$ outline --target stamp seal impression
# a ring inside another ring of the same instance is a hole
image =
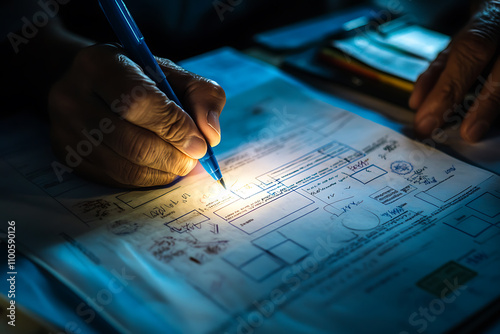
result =
[[[413,167],[411,163],[404,161],[395,161],[391,163],[391,171],[395,173],[400,175],[404,175],[408,174],[413,171]]]

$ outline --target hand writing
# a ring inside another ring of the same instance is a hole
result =
[[[197,162],[206,152],[206,139],[213,147],[220,142],[219,116],[225,104],[224,90],[215,82],[190,73],[166,59],[156,58],[186,110],[183,110],[167,98],[146,75],[140,67],[128,58],[121,48],[111,45],[96,45],[81,50],[70,68],[52,88],[49,97],[49,112],[51,120],[51,134],[54,152],[63,160],[70,163],[75,170],[93,179],[113,185],[132,187],[163,185],[172,182],[176,177],[185,175],[194,168]],[[71,150],[79,156],[67,158]]]

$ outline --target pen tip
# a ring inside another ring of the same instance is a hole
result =
[[[224,178],[222,178],[218,180],[218,183],[222,186],[227,190],[226,185],[225,187],[225,183],[223,179]]]

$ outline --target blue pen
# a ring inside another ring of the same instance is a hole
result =
[[[174,101],[179,107],[184,108],[173,91],[160,67],[145,42],[143,36],[134,21],[122,0],[99,0],[100,6],[121,43],[124,48],[135,62],[139,64],[150,78],[155,82],[160,90],[166,94],[169,99]],[[211,147],[207,141],[207,152],[199,161],[206,171],[220,184],[225,188],[225,184],[217,161]]]

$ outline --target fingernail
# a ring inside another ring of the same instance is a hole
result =
[[[472,142],[476,142],[480,140],[487,132],[489,130],[490,126],[487,122],[483,121],[479,121],[472,125],[466,133],[468,138],[467,137],[468,141]]]
[[[207,148],[206,145],[205,141],[201,138],[196,136],[192,136],[186,140],[183,146],[183,151],[188,155],[194,159],[198,159],[202,157],[205,153]]]
[[[437,118],[432,116],[428,116],[421,121],[417,124],[417,129],[420,134],[424,136],[430,136],[433,130],[437,128],[439,124]]]
[[[208,123],[211,128],[215,131],[216,131],[220,138],[220,128],[219,115],[217,112],[213,111],[209,111],[208,113],[207,120]]]

